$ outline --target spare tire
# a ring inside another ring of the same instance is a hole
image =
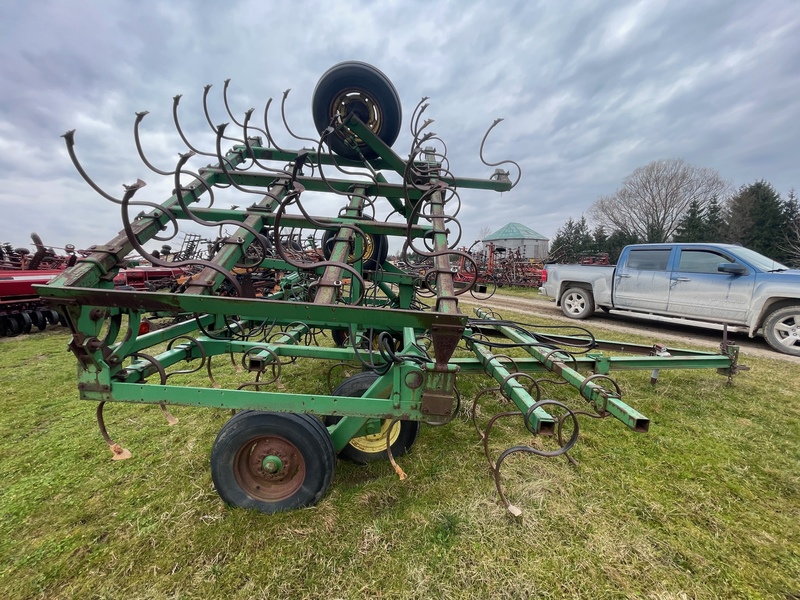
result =
[[[338,116],[343,120],[353,112],[378,137],[390,147],[399,135],[402,119],[402,109],[398,93],[386,75],[372,65],[357,61],[346,61],[332,67],[322,75],[313,93],[312,100],[312,112],[316,129],[321,136]],[[369,160],[378,157],[377,153],[346,128],[329,135],[325,140],[333,152],[343,157],[356,160],[360,159],[359,153]]]

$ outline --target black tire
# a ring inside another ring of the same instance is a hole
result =
[[[32,320],[27,312],[22,312],[15,315],[20,323],[21,331],[25,334],[29,334],[32,329]]]
[[[335,329],[331,330],[331,334],[332,340],[337,347],[343,348],[349,346],[349,332],[345,330]]]
[[[321,136],[330,125],[337,114],[344,118],[353,111],[385,144],[391,146],[398,137],[402,120],[402,112],[400,98],[392,83],[380,70],[369,64],[357,61],[346,61],[333,66],[323,74],[317,84],[312,97],[312,113],[316,129]],[[359,160],[359,152],[348,144],[346,138],[352,138],[365,158],[369,160],[377,157],[377,153],[359,139],[346,133],[337,131],[325,138],[332,151],[343,157]]]
[[[32,323],[39,331],[43,331],[47,326],[47,319],[43,312],[36,310],[29,313]]]
[[[376,235],[365,233],[365,244],[364,253],[362,257],[363,263],[363,270],[368,271],[375,271],[387,260],[389,246],[387,236],[382,234],[376,234]],[[329,260],[335,244],[336,231],[326,230],[323,234],[321,242],[324,256],[326,260]],[[352,253],[347,260],[352,260],[356,257]]]
[[[791,355],[800,356],[800,305],[790,305],[772,311],[764,321],[763,330],[764,336],[771,347],[780,352]]]
[[[243,411],[231,418],[218,433],[211,452],[211,474],[217,492],[226,503],[232,506],[257,510],[268,514],[317,504],[327,491],[335,472],[336,456],[330,435],[319,419],[310,415],[253,411]]]
[[[9,315],[6,319],[6,336],[10,337],[14,337],[20,334],[21,330],[20,323],[15,317],[15,315]]]
[[[565,291],[561,298],[561,305],[562,311],[567,317],[575,319],[585,319],[591,316],[595,311],[595,307],[593,295],[589,290],[578,287],[574,287]]]
[[[392,420],[383,420],[380,433],[351,439],[340,453],[341,457],[359,464],[389,459],[386,449],[387,434],[393,440],[390,446],[393,457],[401,457],[409,451],[417,439],[420,428],[420,421],[400,420],[389,430]],[[333,392],[333,396],[361,397],[378,377],[374,372],[366,371],[352,376],[341,383]],[[341,417],[329,417],[324,418],[327,426],[336,423]]]

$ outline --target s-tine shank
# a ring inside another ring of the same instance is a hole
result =
[[[450,264],[450,254],[446,224],[447,220],[444,209],[447,185],[441,181],[432,178],[431,183],[432,189],[428,195],[430,204],[429,212],[432,229],[434,251],[432,255],[436,272],[436,298],[435,311],[451,315],[460,313],[456,296],[453,275]],[[455,328],[438,326],[434,325],[431,332],[437,371],[446,371],[448,363],[464,331],[464,326]],[[426,159],[433,162],[436,157],[432,154],[426,154]]]
[[[438,180],[432,180],[431,185],[433,189],[429,196],[431,221],[433,234],[434,255],[433,259],[436,271],[436,286],[437,298],[435,310],[446,314],[459,314],[458,301],[455,292],[453,276],[450,266],[448,234],[446,226],[447,219],[444,209],[446,193],[445,194],[446,184]],[[432,154],[425,154],[426,160],[435,161],[436,157]]]

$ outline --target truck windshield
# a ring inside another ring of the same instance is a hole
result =
[[[741,258],[749,263],[756,268],[763,271],[783,271],[788,270],[788,267],[774,260],[764,256],[752,250],[744,248],[735,248],[734,253]]]

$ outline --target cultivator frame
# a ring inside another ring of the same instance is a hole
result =
[[[217,145],[212,152],[200,152],[187,139],[178,120],[178,95],[172,108],[176,127],[189,152],[182,154],[174,171],[159,170],[145,157],[138,130],[146,112],[138,114],[133,129],[141,159],[154,173],[174,180],[174,194],[164,203],[137,200],[145,184],[140,179],[116,199],[93,182],[75,156],[73,131],[64,136],[80,175],[105,198],[121,206],[123,230],[106,245],[92,247],[90,254],[38,291],[54,307],[58,307],[72,330],[70,348],[77,358],[80,398],[99,402],[96,414],[104,437],[118,460],[130,454],[108,436],[103,418],[103,406],[110,401],[160,405],[171,423],[167,405],[210,407],[240,411],[221,430],[211,452],[212,477],[218,492],[230,504],[270,512],[314,504],[326,493],[339,454],[360,461],[394,459],[412,446],[420,423],[446,424],[459,412],[458,373],[487,373],[498,386],[487,388],[473,400],[472,418],[478,400],[486,394],[498,392],[517,408],[494,416],[484,430],[477,424],[500,496],[513,514],[521,512],[507,500],[501,487],[500,468],[507,455],[523,451],[548,456],[566,455],[578,437],[577,415],[589,413],[543,397],[543,383],[555,379],[574,388],[596,417],[614,416],[634,431],[648,431],[648,419],[622,401],[620,387],[607,375],[613,369],[717,368],[735,374],[737,348],[725,346],[719,355],[598,341],[584,329],[569,326],[576,335],[562,337],[505,321],[488,310],[471,319],[459,310],[459,295],[476,290],[479,267],[473,264],[471,281],[455,281],[453,264],[473,259],[456,248],[460,237],[458,188],[505,192],[515,187],[508,171],[498,168],[487,179],[456,177],[450,170],[442,141],[427,131],[431,121],[421,121],[427,106],[425,97],[410,118],[412,139],[408,160],[395,153],[391,147],[400,125],[400,102],[389,80],[380,71],[363,63],[342,63],[323,74],[311,102],[320,138],[297,138],[286,123],[284,95],[281,112],[286,131],[299,140],[314,142],[314,148],[282,149],[269,132],[269,101],[264,112],[264,128],[251,126],[252,109],[238,122],[227,106],[228,81],[223,95],[229,118],[241,129],[239,139],[229,137],[229,125],[213,125],[205,101],[203,106]],[[175,292],[122,291],[113,289],[113,278],[133,250],[157,266],[180,266],[193,274]],[[172,239],[159,234],[186,221],[219,229],[212,256],[169,262],[143,248],[151,240]],[[364,371],[327,393],[282,389],[277,384],[287,364],[298,360],[326,361],[331,372],[344,362]],[[510,447],[494,461],[488,444],[493,423],[502,416],[521,415],[525,426],[537,438],[550,438],[553,450],[543,450],[540,444]],[[304,206],[304,193],[318,192],[341,198],[341,210],[334,216],[311,216]],[[255,201],[225,210],[213,206],[213,192],[223,187],[258,196]],[[223,385],[214,377],[217,356],[241,365],[236,382]],[[406,269],[385,261],[388,238],[401,238]],[[140,334],[140,324],[149,315],[169,316],[174,320],[163,328]],[[176,385],[174,375],[206,371],[208,384]],[[192,172],[186,164],[197,155],[214,157],[216,164]],[[394,212],[385,222],[372,219],[376,202],[386,201]],[[481,141],[480,158],[486,166],[519,168],[511,161],[487,163],[482,150],[495,121]],[[495,352],[496,348],[523,348],[527,358],[513,358]],[[417,277],[412,257],[430,266],[424,278]],[[265,271],[274,287],[252,285]],[[603,355],[603,348],[640,356]],[[339,346],[320,342],[331,331]],[[234,142],[231,150],[221,151],[226,139]]]

